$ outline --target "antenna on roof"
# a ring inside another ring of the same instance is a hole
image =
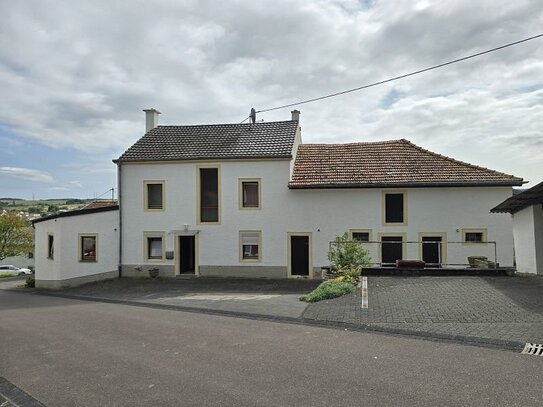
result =
[[[254,124],[256,121],[256,110],[253,108],[252,107],[250,113],[249,118],[250,118],[252,123]]]

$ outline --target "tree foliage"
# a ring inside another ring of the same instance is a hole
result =
[[[15,213],[10,213],[8,212],[0,215],[0,261],[8,257],[16,256],[32,252],[34,244],[33,233],[27,220]]]
[[[366,266],[370,264],[371,260],[368,251],[362,247],[361,243],[351,239],[346,231],[343,235],[336,236],[328,253],[328,259],[330,260],[332,268],[336,270],[361,266]]]

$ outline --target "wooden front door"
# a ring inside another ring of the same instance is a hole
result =
[[[443,252],[442,243],[442,236],[423,236],[422,239],[422,259],[428,266],[433,267],[440,267],[442,262],[442,250]]]
[[[180,274],[195,274],[195,236],[191,235],[187,235],[185,236],[179,236],[179,254],[180,252],[179,260],[180,264],[179,269]]]
[[[395,266],[396,260],[401,260],[403,257],[403,236],[382,236],[381,239],[381,260],[382,266]]]
[[[293,276],[303,276],[308,277],[310,273],[310,245],[309,236],[305,236],[291,235],[289,243],[290,245],[290,274]]]

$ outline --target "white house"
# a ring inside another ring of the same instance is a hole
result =
[[[509,198],[492,209],[491,212],[498,213],[509,213],[512,215],[513,223],[514,247],[516,256],[516,267],[518,272],[543,275],[543,182],[510,198]]]
[[[290,121],[237,124],[184,126],[158,126],[158,111],[147,110],[147,133],[118,159],[121,233],[122,275],[141,275],[147,267],[158,267],[163,275],[190,273],[198,275],[280,277],[303,276],[314,277],[321,266],[328,265],[327,254],[330,241],[348,229],[358,239],[376,243],[367,243],[375,263],[393,263],[396,258],[423,259],[428,263],[445,264],[465,264],[469,255],[484,255],[506,266],[514,264],[511,220],[487,212],[489,208],[512,194],[512,185],[522,185],[522,179],[465,163],[427,151],[405,140],[337,145],[302,144],[298,110],[293,112]]]
[[[160,275],[233,276],[278,278],[297,277],[318,278],[321,266],[328,266],[327,253],[334,237],[347,231],[369,249],[373,262],[379,265],[393,264],[397,259],[420,259],[437,268],[466,264],[468,255],[483,255],[505,266],[513,266],[513,241],[511,220],[487,210],[512,195],[512,186],[522,185],[522,179],[455,160],[423,149],[405,140],[340,144],[302,144],[299,111],[293,111],[291,121],[182,126],[158,125],[158,111],[149,108],[146,112],[147,133],[117,159],[119,191],[118,229],[110,246],[116,254],[121,276],[147,276],[150,268],[159,268]],[[80,218],[86,220],[74,230],[78,236],[89,223],[95,224],[93,213]],[[40,280],[41,258],[48,253],[36,251],[36,279]],[[58,268],[57,278],[64,279],[63,268]],[[36,239],[46,241],[37,228]],[[73,244],[63,252],[78,251]],[[109,264],[102,267],[105,272],[112,270]]]

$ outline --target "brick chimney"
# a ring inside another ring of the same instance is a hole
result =
[[[162,113],[153,108],[149,109],[143,109],[146,115],[146,133],[158,126],[158,115]]]
[[[291,110],[292,117],[291,121],[299,121],[300,113],[301,112],[297,110],[293,110],[292,112]]]

